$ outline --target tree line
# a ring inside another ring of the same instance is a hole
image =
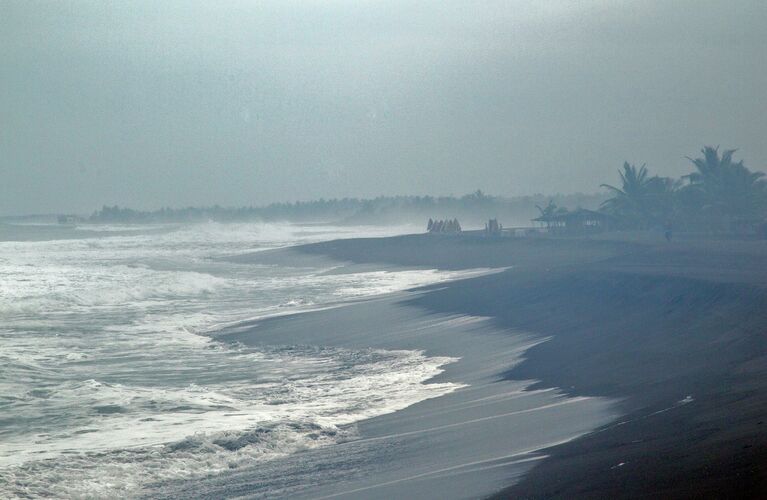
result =
[[[429,217],[456,217],[473,224],[485,223],[489,217],[501,217],[504,221],[515,220],[520,224],[526,223],[535,213],[535,205],[544,202],[548,197],[541,194],[508,198],[489,195],[478,190],[462,196],[381,196],[371,199],[348,198],[288,203],[275,203],[263,206],[252,206],[235,208],[217,206],[205,207],[167,208],[150,211],[143,211],[117,206],[104,206],[92,214],[88,220],[97,223],[146,223],[212,221],[228,222],[256,220],[265,221],[319,222],[329,222],[351,224],[387,224],[411,222],[421,224]],[[596,207],[606,198],[603,194],[560,194],[550,198],[561,204]]]
[[[694,170],[678,179],[651,175],[646,166],[637,167],[626,162],[620,171],[620,186],[601,184],[612,195],[599,205],[601,211],[614,217],[615,225],[623,229],[647,229],[662,226],[691,231],[703,231],[726,232],[763,224],[767,218],[767,181],[763,172],[753,171],[746,167],[743,161],[734,161],[735,150],[725,150],[720,154],[719,147],[704,146],[700,156],[695,158],[687,157]],[[540,213],[544,218],[568,212],[563,208],[550,201],[545,207],[537,206]]]

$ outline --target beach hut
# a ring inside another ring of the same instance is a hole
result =
[[[545,215],[531,220],[545,225],[550,232],[555,233],[584,234],[608,231],[613,221],[614,217],[606,213],[580,208],[575,210],[557,214]]]

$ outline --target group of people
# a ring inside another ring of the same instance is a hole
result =
[[[497,219],[490,219],[485,225],[485,234],[493,236],[497,236],[501,235],[503,229],[501,224],[499,224]]]
[[[457,219],[448,220],[437,220],[435,221],[430,218],[427,225],[427,232],[432,233],[461,233],[461,228],[460,224]]]

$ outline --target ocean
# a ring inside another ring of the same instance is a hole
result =
[[[338,238],[391,235],[417,231],[414,227],[381,228],[249,223],[206,223],[195,224],[62,226],[42,224],[0,225],[0,497],[139,497],[147,484],[206,477],[354,438],[354,423],[455,391],[461,385],[449,382],[425,383],[456,358],[428,356],[417,350],[347,349],[317,345],[275,345],[257,348],[213,339],[217,332],[255,319],[338,306],[414,287],[459,278],[466,273],[430,270],[332,272],[336,264],[258,265],[237,263],[226,258],[246,253]]]

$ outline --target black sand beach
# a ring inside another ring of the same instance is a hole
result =
[[[463,380],[487,397],[524,388],[526,398],[551,388],[569,397],[610,398],[584,400],[605,403],[596,413],[584,412],[585,428],[559,429],[581,437],[557,445],[546,433],[570,420],[559,412],[548,421],[535,417],[541,431],[531,442],[551,441],[543,460],[540,451],[523,454],[510,420],[482,418],[517,410],[483,405],[468,439],[453,441],[456,434],[443,433],[443,441],[405,440],[391,449],[403,456],[388,457],[388,462],[407,466],[390,468],[380,457],[364,471],[339,476],[335,484],[321,483],[312,495],[346,492],[353,496],[385,497],[449,492],[452,497],[476,497],[495,493],[500,498],[708,497],[712,498],[757,497],[765,491],[767,468],[767,377],[767,241],[726,241],[636,242],[578,239],[491,239],[418,236],[337,241],[289,249],[293,257],[333,259],[360,264],[435,267],[451,269],[513,266],[504,272],[437,286],[386,305],[401,310],[417,309],[444,318],[467,316],[486,319],[461,340],[421,342],[410,333],[387,334],[391,325],[381,325],[361,336],[356,325],[387,319],[367,308],[382,306],[369,304],[275,320],[275,326],[261,325],[231,337],[239,341],[264,342],[289,339],[292,322],[299,342],[312,327],[323,343],[366,343],[380,335],[380,347],[421,348],[432,354],[463,357],[438,379]],[[360,426],[362,439],[410,431],[407,423],[425,417],[431,429],[438,408],[463,408],[467,401],[458,391],[452,395],[428,401]],[[435,476],[425,482],[403,473],[417,466]],[[467,465],[466,445],[473,446],[482,466]],[[284,258],[284,253],[252,256],[262,262]],[[460,475],[465,490],[457,493],[452,480]],[[450,423],[473,420],[460,411]],[[537,342],[526,351],[520,363],[521,343]],[[487,461],[489,445],[501,461]],[[346,332],[337,338],[322,332]],[[520,457],[531,460],[512,465]],[[539,381],[530,387],[523,380]]]
[[[472,498],[493,494],[545,457],[541,450],[572,439],[617,418],[611,401],[599,398],[565,397],[560,391],[549,389],[530,390],[531,382],[502,377],[508,367],[520,361],[526,349],[540,341],[526,334],[497,329],[490,318],[428,312],[421,307],[404,304],[420,293],[403,293],[341,307],[256,321],[221,333],[220,339],[252,345],[312,345],[355,349],[424,350],[428,356],[460,357],[429,383],[453,382],[464,385],[453,392],[360,422],[348,429],[351,433],[338,444],[312,449],[202,480],[173,482],[148,489],[148,498],[199,498],[423,498],[427,499]]]
[[[402,410],[364,421],[356,426],[357,435],[345,443],[315,450],[287,458],[298,463],[295,476],[284,473],[286,463],[272,464],[281,471],[280,484],[276,485],[260,475],[246,472],[238,479],[222,478],[210,490],[211,496],[220,491],[230,495],[234,483],[249,495],[284,496],[307,498],[473,498],[493,493],[527,470],[544,456],[540,451],[554,444],[572,439],[612,420],[617,416],[610,401],[596,398],[564,397],[560,391],[548,389],[529,390],[530,381],[502,377],[509,366],[519,362],[525,351],[539,340],[525,334],[500,330],[487,318],[447,313],[424,313],[424,308],[405,304],[413,294],[398,294],[381,300],[368,301],[339,308],[270,319],[223,336],[224,339],[251,344],[303,344],[312,342],[324,346],[354,348],[425,350],[427,355],[461,357],[430,382],[457,382],[466,385],[450,394],[418,403]],[[314,470],[311,480],[302,476]]]
[[[492,316],[500,325],[552,337],[528,351],[525,361],[506,373],[510,379],[539,379],[538,387],[559,387],[570,394],[621,398],[619,422],[570,443],[546,451],[551,456],[532,470],[521,482],[499,494],[503,497],[647,497],[759,497],[765,492],[767,468],[767,382],[764,375],[767,370],[767,241],[694,241],[629,243],[620,241],[560,240],[523,240],[489,241],[411,236],[378,241],[331,242],[301,249],[359,262],[379,262],[448,267],[513,265],[507,272],[454,284],[415,299],[419,306],[435,310]]]

